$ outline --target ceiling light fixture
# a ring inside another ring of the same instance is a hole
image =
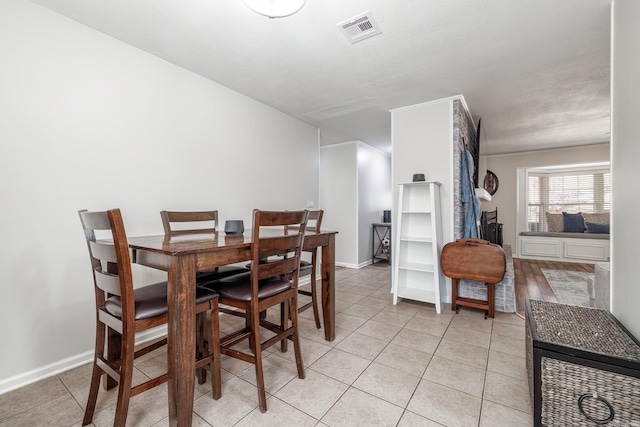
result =
[[[307,0],[241,0],[249,9],[261,15],[271,18],[280,18],[290,16],[298,12],[305,4]]]

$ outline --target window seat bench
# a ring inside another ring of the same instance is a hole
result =
[[[518,237],[517,248],[518,258],[539,259],[546,259],[555,261],[589,263],[595,263],[609,260],[610,250],[610,234],[551,232],[521,232]]]

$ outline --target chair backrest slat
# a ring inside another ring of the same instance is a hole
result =
[[[93,257],[105,262],[114,263],[118,262],[115,246],[110,243],[94,241],[90,241],[89,244],[91,253]]]
[[[296,225],[300,224],[299,221],[305,211],[258,211],[260,216],[259,221],[259,227],[285,226]],[[255,216],[257,210],[254,210],[254,220]]]
[[[165,211],[160,212],[166,237],[176,236],[189,234],[208,233],[213,233],[218,231],[219,227],[218,214],[218,210],[208,211]],[[183,227],[173,228],[172,223],[205,223],[203,222],[213,223],[213,226],[202,227],[204,226],[197,227],[193,224],[189,226],[194,228],[185,228]]]
[[[299,242],[300,237],[297,233],[284,236],[276,237],[266,237],[260,238],[260,252],[261,260],[271,256],[284,254],[290,252],[294,252]]]
[[[95,278],[95,283],[98,288],[109,294],[121,296],[120,285],[120,280],[119,276],[108,273],[98,270],[94,270]]]
[[[96,212],[81,211],[81,217],[83,225],[85,229],[96,230],[111,230],[111,226],[108,215],[106,211]]]
[[[257,273],[259,281],[260,280],[271,277],[290,275],[299,268],[299,257],[294,255],[286,258],[259,264]]]

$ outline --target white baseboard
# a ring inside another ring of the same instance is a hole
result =
[[[373,264],[371,260],[367,260],[367,261],[357,264],[347,263],[337,262],[335,263],[336,267],[341,267],[357,269],[363,268],[365,267]]]
[[[359,263],[357,269],[363,268],[369,265],[371,265],[373,264],[371,260],[367,260],[366,262]]]
[[[30,384],[47,378],[85,364],[91,362],[93,355],[93,351],[89,351],[53,363],[45,366],[34,369],[0,381],[0,395]]]
[[[5,379],[0,380],[0,395],[25,386],[86,364],[92,362],[93,358],[93,349],[55,362]],[[138,335],[137,344],[143,343],[166,335],[166,326],[162,326],[145,332]]]
[[[337,262],[335,263],[336,267],[341,267],[357,269],[360,268],[358,264],[346,263]]]

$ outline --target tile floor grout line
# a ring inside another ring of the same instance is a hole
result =
[[[81,411],[83,417],[86,410],[86,403],[84,407],[81,402],[79,402],[68,387],[66,383],[63,380],[59,375],[56,375],[56,376],[62,385],[65,389],[70,398],[77,404]],[[72,426],[77,423],[74,423],[70,425]],[[93,421],[91,424],[93,425]]]
[[[485,393],[487,381],[487,376],[489,363],[489,359],[491,355],[491,346],[493,338],[493,333],[494,327],[495,319],[496,318],[492,319],[491,328],[489,339],[489,345],[487,353],[487,360],[485,364],[484,373],[483,377],[482,396],[479,415],[478,422],[478,427],[480,427],[482,422],[482,416],[485,399]]]

